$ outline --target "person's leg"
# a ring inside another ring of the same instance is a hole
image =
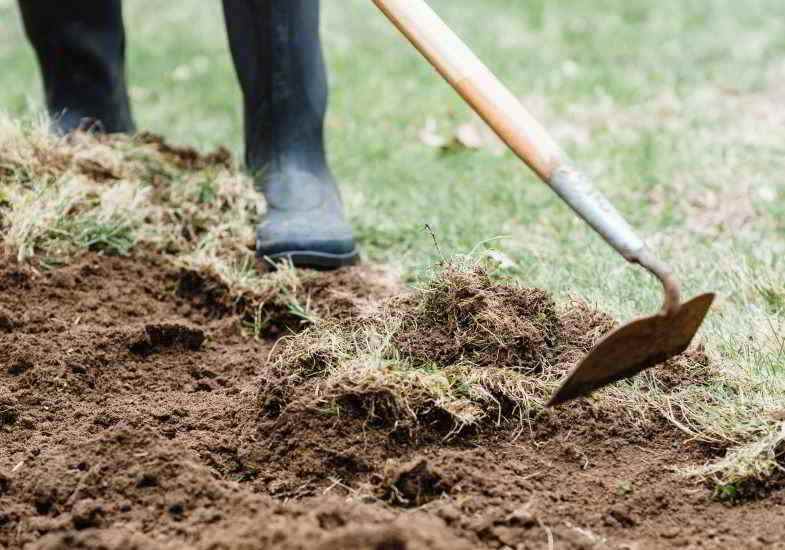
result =
[[[19,0],[26,33],[35,50],[42,75],[47,107],[58,131],[65,133],[77,128],[93,125],[106,132],[130,132],[134,130],[125,80],[125,35],[123,27],[121,0]]]
[[[323,137],[324,118],[327,105],[327,81],[319,34],[319,0],[224,0],[223,4],[231,51],[244,96],[246,161],[268,203],[267,215],[257,230],[257,255],[274,259],[290,258],[295,265],[325,268],[333,268],[354,263],[358,257],[350,226],[345,220],[339,192],[326,160]]]

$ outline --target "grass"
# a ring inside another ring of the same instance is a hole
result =
[[[646,425],[692,382],[707,384],[715,379],[700,352],[674,359],[659,369],[642,374],[633,384],[618,385],[569,410],[546,411],[544,405],[562,379],[600,338],[617,325],[609,316],[575,299],[558,306],[546,291],[523,287],[513,279],[495,274],[496,262],[468,257],[458,257],[437,265],[413,292],[386,299],[365,315],[317,320],[303,331],[286,337],[276,344],[275,368],[261,386],[260,407],[275,417],[288,407],[311,407],[331,416],[359,417],[376,426],[389,428],[413,440],[436,435],[446,440],[499,426],[520,434],[535,423],[547,422],[552,429],[569,425],[589,409],[593,418],[618,419],[621,406],[630,425]],[[674,383],[674,374],[687,380]]]
[[[656,249],[673,264],[689,295],[713,289],[721,297],[701,333],[718,379],[710,385],[694,387],[662,401],[662,411],[695,438],[729,450],[725,458],[691,472],[725,486],[775,474],[782,445],[785,380],[785,114],[785,7],[780,0],[712,1],[701,3],[604,0],[598,3],[491,0],[473,3],[432,0],[432,4],[536,113]],[[529,286],[547,289],[561,302],[575,295],[622,320],[657,308],[660,297],[655,281],[616,257],[509,153],[500,157],[491,149],[442,151],[424,144],[419,136],[429,118],[446,137],[470,117],[469,112],[365,0],[325,3],[324,31],[333,90],[328,126],[331,161],[342,185],[351,219],[368,259],[402,266],[411,282],[427,278],[422,266],[478,248],[480,256],[492,248],[510,259],[503,271]],[[166,5],[141,0],[126,4],[130,43],[129,70],[139,126],[164,134],[172,140],[208,148],[222,143],[241,151],[240,97],[229,60],[218,3]],[[90,194],[87,212],[76,227],[57,225],[58,215],[73,199],[67,186],[47,198],[58,233],[41,236],[38,217],[16,237],[21,242],[56,242],[65,251],[87,245],[121,251],[137,240],[158,238],[112,227],[137,227],[135,211],[115,210],[108,229],[100,224],[103,196]],[[0,2],[0,105],[14,116],[35,116],[42,104],[32,53],[24,46],[13,2]],[[222,229],[223,217],[204,221],[210,233],[189,261],[211,263],[226,232],[242,233],[240,225]],[[252,284],[241,264],[226,266],[224,277]],[[214,195],[212,184],[205,182],[192,188],[203,203]],[[424,224],[434,229],[441,252],[436,250]],[[19,200],[2,188],[0,201]],[[21,184],[38,177],[22,174]]]
[[[486,267],[465,259],[459,264],[451,264],[436,271],[423,287],[413,294],[392,298],[364,318],[313,323],[306,331],[284,338],[276,358],[278,370],[289,395],[275,409],[300,401],[314,405],[335,415],[347,408],[373,422],[407,429],[413,434],[435,422],[448,438],[490,420],[498,424],[511,419],[521,421],[542,411],[543,403],[565,368],[564,356],[574,357],[583,342],[571,340],[558,315],[555,304],[541,291],[493,282]],[[594,324],[591,320],[575,331],[585,335]],[[259,397],[269,399],[266,387]]]

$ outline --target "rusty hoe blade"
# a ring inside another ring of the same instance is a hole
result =
[[[547,404],[553,406],[583,395],[611,383],[634,375],[684,351],[700,326],[714,298],[714,294],[705,294],[681,304],[678,285],[667,267],[656,258],[621,215],[587,178],[573,167],[568,157],[547,131],[440,18],[424,0],[372,0],[375,4],[515,153],[579,215],[628,261],[639,264],[657,277],[665,288],[665,303],[662,311],[654,316],[639,319],[621,327],[605,337],[570,374]]]
[[[548,183],[563,200],[629,262],[639,264],[655,276],[663,286],[665,296],[662,310],[656,315],[635,320],[620,327],[604,337],[565,379],[546,405],[555,406],[576,398],[589,395],[593,391],[620,380],[632,377],[644,370],[659,364],[685,351],[701,325],[715,297],[712,293],[701,295],[685,303],[681,304],[679,286],[672,274],[670,268],[656,257],[619,213],[602,194],[597,191],[586,176],[565,162],[553,172]]]
[[[655,315],[634,320],[614,330],[597,343],[564,380],[546,405],[555,406],[576,398],[588,395],[595,390],[617,381],[632,377],[644,370],[662,363],[686,350],[700,327],[715,297],[713,293],[703,294],[681,304],[679,286],[668,267],[654,255],[610,203],[596,191],[584,175],[569,167],[556,169],[550,183],[553,189],[588,223],[604,237],[606,241],[629,261],[641,265],[661,282],[664,292],[664,303],[661,311]]]
[[[599,341],[562,382],[546,405],[552,407],[582,396],[586,396],[595,390],[617,381],[632,377],[644,370],[662,363],[686,350],[702,323],[715,297],[713,293],[702,294],[682,304],[678,302],[678,288],[670,275],[666,275],[662,280],[666,290],[666,301],[661,312],[655,315],[634,320],[614,330]]]

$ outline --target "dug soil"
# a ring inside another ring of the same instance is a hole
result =
[[[629,548],[785,548],[785,494],[774,490],[764,498],[734,505],[718,502],[707,487],[679,476],[674,470],[708,460],[708,452],[654,415],[644,422],[623,410],[596,409],[584,402],[538,416],[521,430],[485,429],[449,439],[441,437],[401,438],[393,426],[377,426],[351,414],[333,415],[312,408],[290,407],[272,416],[260,408],[260,380],[269,385],[278,336],[297,328],[298,316],[272,320],[260,332],[239,303],[226,299],[219,285],[170,268],[163,261],[139,255],[127,259],[89,254],[64,267],[20,266],[10,257],[0,257],[0,547],[38,549],[294,549]],[[364,303],[398,291],[379,272],[363,267],[310,278],[310,304],[321,314],[350,318],[362,313]]]

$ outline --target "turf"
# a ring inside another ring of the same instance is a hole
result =
[[[666,413],[697,438],[734,449],[722,462],[695,470],[726,485],[773,474],[782,445],[785,383],[785,117],[785,7],[780,0],[754,0],[742,3],[719,0],[698,4],[669,0],[653,3],[606,0],[595,3],[494,0],[470,3],[435,0],[430,2],[549,128],[661,254],[674,264],[688,295],[711,290],[721,295],[701,335],[721,382],[692,389],[667,403]],[[420,134],[430,118],[439,133],[449,136],[457,124],[470,119],[469,111],[364,0],[325,3],[324,33],[331,74],[332,97],[328,134],[332,164],[342,183],[352,222],[368,259],[398,266],[414,281],[433,260],[471,251],[480,256],[492,249],[502,254],[503,270],[529,286],[545,288],[561,298],[574,294],[621,319],[656,309],[660,300],[656,284],[613,254],[510,154],[454,149],[447,153],[423,143]],[[218,3],[165,4],[141,0],[125,3],[129,34],[129,71],[138,125],[176,141],[206,148],[224,143],[241,152],[240,96],[229,59]],[[0,106],[14,116],[31,117],[42,107],[33,54],[25,47],[14,2],[0,1]],[[99,239],[113,247],[126,245],[124,237],[99,226],[86,228],[85,243]],[[440,246],[437,250],[424,224],[431,226]]]

